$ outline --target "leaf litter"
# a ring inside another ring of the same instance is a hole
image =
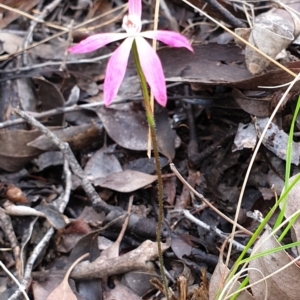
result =
[[[77,55],[67,53],[67,48],[92,34],[117,31],[125,11],[126,0],[114,4],[110,1],[30,1],[5,0],[0,5],[1,70],[0,75],[0,141],[1,261],[22,285],[31,300],[54,299],[56,294],[67,299],[155,299],[157,290],[163,291],[157,266],[156,222],[158,213],[156,201],[156,176],[152,161],[146,157],[148,129],[132,59],[115,102],[108,109],[103,104],[103,83],[108,56],[118,45],[113,43],[92,53]],[[212,10],[212,1],[207,1],[207,12],[218,20],[225,22],[254,45],[289,69],[289,73],[264,58],[249,46],[242,46],[220,28],[211,31],[215,24],[196,14],[193,8],[171,1],[163,1],[159,30],[179,29],[193,44],[194,53],[166,47],[160,44],[157,52],[162,62],[168,88],[168,103],[166,108],[154,107],[164,183],[165,225],[162,233],[166,268],[173,299],[214,299],[226,266],[218,259],[220,247],[231,232],[231,224],[213,211],[201,201],[202,196],[233,220],[244,176],[254,148],[274,109],[285,91],[285,86],[299,71],[299,4],[286,0],[280,8],[267,7],[260,11],[260,3],[253,3],[255,15],[249,19],[253,11],[246,5],[221,2]],[[258,225],[256,221],[247,217],[247,212],[258,210],[265,216],[282,191],[287,140],[299,88],[299,82],[293,86],[268,129],[248,180],[238,220],[243,229],[253,232]],[[294,263],[287,269],[248,289],[247,296],[240,295],[238,299],[263,299],[268,291],[268,299],[298,299],[298,265]],[[251,261],[249,274],[250,284],[288,264],[298,255],[295,248],[287,252],[282,251]],[[2,271],[0,278],[1,298],[14,299],[21,294],[18,285],[7,281],[8,275]],[[241,234],[235,237],[234,250],[229,263],[231,268],[250,236]],[[15,114],[15,108],[21,109],[47,127],[44,133]],[[292,174],[299,174],[298,127],[293,140]],[[298,209],[297,184],[289,197],[285,218],[290,217]],[[197,194],[177,179],[167,164],[171,160]],[[145,29],[152,29],[152,7],[144,4]],[[300,241],[297,220],[284,243]],[[265,250],[280,246],[273,235],[270,241],[262,244]],[[84,253],[89,253],[89,259],[71,267]],[[133,202],[131,212],[126,212],[130,198]],[[257,249],[267,230],[251,251]],[[65,143],[70,144],[70,151],[64,151]],[[48,130],[59,139],[49,138]],[[270,90],[265,86],[278,86]],[[123,225],[128,218],[128,226]]]

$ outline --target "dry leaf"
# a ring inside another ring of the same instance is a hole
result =
[[[125,170],[125,171],[113,173],[108,176],[104,178],[101,178],[94,180],[94,184],[103,187],[111,189],[120,192],[127,193],[132,192],[153,183],[153,182],[157,180],[157,175],[151,175],[136,171],[129,170]]]
[[[298,210],[299,210],[300,206],[300,199],[299,194],[300,196],[300,182],[298,182],[291,190],[288,194],[286,199],[286,203],[284,217],[288,218]],[[299,216],[296,221],[294,223],[292,227],[292,240],[295,242],[300,241],[300,221]],[[289,179],[289,185],[294,181],[299,174],[296,174]],[[281,210],[283,206],[284,205],[282,201],[280,205]],[[298,252],[300,249],[300,247],[298,247]],[[284,191],[284,187],[282,192],[283,193]]]
[[[300,287],[299,283],[300,271],[299,267],[295,263],[282,271],[263,281],[251,287],[255,300],[264,300],[267,292],[268,294],[267,299],[274,300],[298,300],[300,293]],[[272,254],[266,255],[260,258],[252,260],[249,265],[249,277],[250,285],[262,279],[262,273],[264,277],[269,275],[290,263],[291,259],[289,255],[284,251],[280,251]],[[270,228],[266,230],[256,244],[253,250],[254,251],[260,246],[258,252],[264,252],[280,246],[280,243],[272,235],[266,242],[265,239],[271,232]],[[266,290],[265,281],[267,284],[267,291]],[[259,269],[259,272],[255,269]]]
[[[68,282],[69,276],[74,267],[82,260],[86,258],[89,254],[85,254],[76,260],[68,270],[63,280],[59,286],[53,290],[49,296],[48,295],[47,300],[58,300],[56,299],[65,300],[77,300],[77,298],[70,287]]]
[[[282,9],[274,9],[262,14],[255,18],[251,34],[250,33],[249,42],[263,52],[275,60],[277,56],[282,50],[287,48],[290,43],[299,35],[300,29],[298,16],[292,12],[289,12]],[[248,69],[253,75],[262,73],[271,62],[262,56],[256,51],[248,46],[246,46],[245,54],[245,58]]]
[[[5,170],[10,172],[14,172],[18,171],[23,168],[25,164],[29,162],[34,158],[38,156],[42,152],[34,147],[27,146],[27,144],[42,134],[36,130],[29,131],[23,130],[11,130],[7,131],[0,132],[0,140],[5,142],[0,143],[0,167]]]
[[[211,278],[209,286],[209,299],[213,300],[218,298],[216,298],[218,291],[221,291],[224,287],[225,282],[226,278],[230,271],[225,265],[222,260],[221,255],[218,262],[218,263]],[[252,296],[248,291],[244,291],[239,294],[236,299],[239,300],[258,300]],[[232,288],[230,289],[230,293],[232,293],[237,290],[240,284],[240,282],[236,282]]]
[[[103,178],[115,172],[120,172],[123,170],[119,161],[113,153],[109,153],[111,152],[111,145],[109,148],[105,147],[102,148],[95,152],[91,158],[87,163],[84,169],[85,173],[91,181],[97,178]],[[115,145],[112,146],[115,147]]]
[[[101,107],[96,111],[110,137],[118,144],[126,149],[137,150],[139,151],[148,149],[148,124],[146,118],[144,107],[131,103],[129,104],[118,104],[109,108]],[[167,111],[165,109],[161,109],[161,111],[155,114],[157,140],[159,151],[168,158],[170,159],[174,158],[175,152],[175,133],[171,128],[168,119]]]
[[[30,0],[32,1],[24,0],[1,0],[1,3],[11,7],[16,8],[24,12],[28,12],[39,3],[39,0]],[[16,12],[10,10],[6,10],[2,8],[0,8],[0,12],[2,15],[4,11],[5,13],[5,17],[3,17],[0,21],[0,29],[4,28],[20,16],[20,14]]]
[[[249,124],[245,124],[239,123],[238,129],[234,140],[234,145],[232,151],[232,152],[246,148],[254,149],[255,145],[256,145],[257,137],[254,125],[250,123]]]
[[[288,143],[288,135],[284,131],[279,129],[277,125],[273,123],[271,123],[263,139],[263,144],[267,149],[271,151],[280,158],[284,160],[286,159],[286,146]],[[294,164],[299,165],[300,153],[300,144],[293,141],[292,148],[292,158],[291,162]],[[255,122],[257,133],[259,137],[263,131],[269,119],[270,118],[257,118]]]

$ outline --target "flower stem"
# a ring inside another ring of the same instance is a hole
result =
[[[140,64],[137,48],[135,41],[133,43],[132,50],[135,63],[138,75],[140,79],[142,92],[143,96],[146,113],[147,120],[150,130],[152,142],[155,161],[156,169],[158,183],[157,187],[158,193],[158,219],[156,233],[158,248],[159,262],[163,285],[165,290],[165,295],[168,300],[169,298],[168,287],[165,273],[164,268],[163,255],[161,245],[161,232],[163,220],[163,186],[159,155],[156,135],[155,122],[152,111],[148,91],[146,80]]]

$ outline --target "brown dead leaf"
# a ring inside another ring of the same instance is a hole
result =
[[[273,95],[273,93],[265,93],[262,91],[257,91],[255,94],[255,91],[251,91],[251,95],[243,94],[240,90],[236,89],[233,89],[231,93],[238,105],[245,111],[252,115],[259,117],[266,117],[270,116],[272,112],[271,107],[271,102]]]
[[[69,276],[74,267],[82,260],[86,258],[90,254],[85,254],[76,260],[73,264],[68,270],[63,280],[59,286],[53,290],[49,296],[48,295],[47,300],[55,300],[59,299],[64,300],[77,300],[77,298],[70,287],[68,282]]]
[[[11,7],[16,8],[22,11],[27,12],[28,12],[39,3],[39,0],[33,0],[29,1],[25,0],[2,0],[1,3]],[[7,24],[8,25],[20,16],[21,15],[11,10],[7,10],[3,8],[0,7],[0,14],[2,14],[2,18],[0,20],[0,29],[6,28]]]
[[[12,130],[10,131],[6,131],[0,132],[0,141],[2,141],[0,144],[0,167],[5,170],[11,172],[16,172],[23,168],[25,164],[26,164],[43,152],[33,147],[26,145],[41,135],[40,131],[34,130],[29,131],[23,130]]]
[[[145,111],[142,106],[132,103],[127,104],[118,104],[109,108],[101,107],[96,111],[100,118],[109,136],[118,144],[126,149],[137,150],[139,151],[148,149],[148,124],[146,118]],[[155,114],[157,139],[159,151],[169,159],[174,157],[175,153],[175,133],[171,128],[168,119],[167,111],[163,109],[160,112]]]
[[[299,299],[300,289],[299,281],[300,269],[295,263],[284,269],[284,270],[261,282],[252,286],[251,289],[254,296],[255,300],[264,300],[267,292],[267,299],[278,300],[284,299],[287,300],[295,300]],[[249,265],[249,282],[252,284],[273,273],[291,262],[290,256],[284,251],[273,253],[251,261]],[[271,229],[266,229],[266,230],[254,247],[253,251],[259,247],[258,252],[264,252],[280,246],[280,243],[272,236],[266,240],[265,239],[270,233]],[[265,283],[267,283],[267,291],[266,288]]]
[[[103,178],[111,174],[111,173],[123,171],[121,165],[119,161],[113,153],[110,153],[110,148],[104,147],[94,153],[90,160],[87,163],[84,169],[85,173],[89,178],[91,180],[98,178]],[[113,147],[115,146],[114,144]]]
[[[111,189],[116,191],[125,193],[129,193],[144,187],[152,183],[157,180],[157,175],[151,175],[139,172],[137,171],[127,170],[125,171],[112,173],[108,176],[104,178],[99,178],[94,180],[94,184],[102,187]]]
[[[230,271],[225,265],[220,257],[217,265],[211,278],[209,288],[209,299],[217,299],[216,297],[218,292],[221,291],[224,287],[226,278]],[[242,291],[236,299],[241,300],[258,300],[252,296],[248,291]],[[230,291],[232,293],[237,290],[240,284],[240,282],[236,282]]]
[[[62,94],[59,89],[59,88],[49,81],[45,80],[46,79],[35,78],[34,83],[36,87],[36,94],[41,105],[40,109],[41,111],[45,111],[53,109],[59,109],[59,108],[64,106],[65,102],[64,96]],[[50,117],[52,118],[48,120],[47,119],[46,125],[49,126],[62,126],[64,122],[64,114],[58,114]]]
[[[272,9],[267,12],[261,14],[255,18],[249,40],[250,43],[275,60],[281,51],[287,48],[290,43],[300,34],[300,28],[299,17],[291,11],[287,11],[283,9]],[[271,62],[267,59],[263,57],[256,51],[248,46],[246,46],[245,55],[246,63],[249,71],[254,75],[262,73]]]
[[[157,52],[162,62],[167,81],[178,82],[178,81],[191,83],[192,89],[196,91],[203,89],[203,86],[211,86],[224,85],[238,88],[239,89],[249,89],[257,90],[257,86],[274,86],[289,82],[295,78],[285,71],[279,69],[268,71],[265,74],[253,76],[247,69],[245,62],[245,58],[242,49],[232,44],[223,45],[211,43],[206,44],[193,45],[194,53],[187,52],[179,48],[172,49],[172,56],[168,48],[162,48]],[[297,74],[300,70],[299,62],[293,62],[286,65],[291,71]],[[298,81],[293,88],[294,91],[300,89],[300,84]]]

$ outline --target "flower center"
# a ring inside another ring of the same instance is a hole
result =
[[[123,19],[123,23],[122,26],[126,31],[128,34],[132,34],[139,33],[141,30],[141,20],[139,17],[139,16],[133,14],[131,15],[125,15]]]

